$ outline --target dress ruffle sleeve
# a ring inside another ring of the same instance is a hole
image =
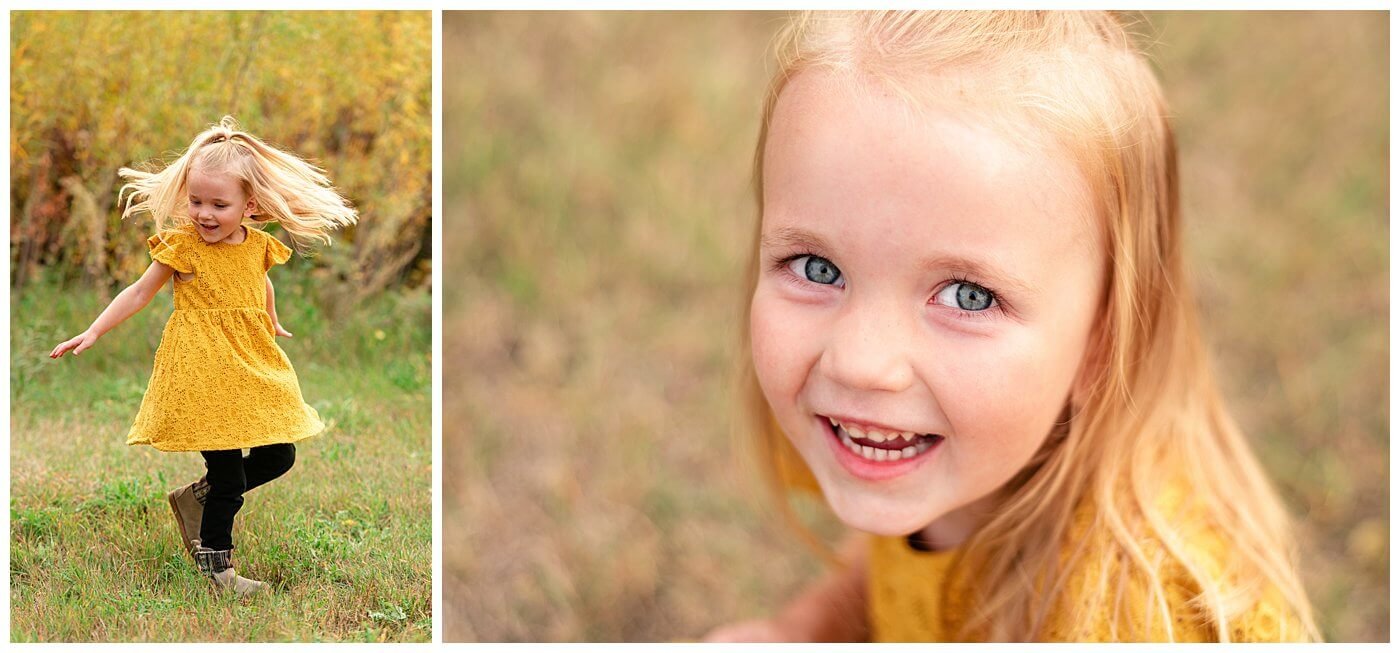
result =
[[[191,253],[185,240],[185,234],[176,230],[167,230],[149,237],[147,243],[153,260],[164,264],[181,273],[189,274],[194,272]]]
[[[266,250],[264,264],[264,269],[268,271],[272,266],[287,263],[293,251],[285,245],[278,239],[270,235],[266,235]]]

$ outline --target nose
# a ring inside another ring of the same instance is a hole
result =
[[[887,392],[898,392],[908,389],[915,381],[915,374],[909,356],[915,335],[908,324],[908,319],[896,310],[869,304],[852,303],[844,309],[834,325],[826,348],[819,363],[819,370],[830,379],[851,389]]]

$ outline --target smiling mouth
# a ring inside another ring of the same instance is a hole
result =
[[[863,429],[857,426],[844,424],[835,418],[826,417],[832,433],[848,451],[866,460],[874,462],[893,462],[919,457],[945,438],[936,434],[920,434],[904,431],[885,431],[877,429]]]

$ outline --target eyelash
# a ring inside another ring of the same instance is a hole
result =
[[[994,319],[993,312],[1004,313],[1006,308],[1001,296],[994,290],[972,280],[961,274],[955,274],[947,283],[939,287],[930,299],[930,303],[934,303],[934,299],[947,288],[954,285],[963,284],[975,286],[987,292],[990,297],[992,307],[979,311],[970,311],[953,307],[948,308],[954,308],[954,314],[957,319],[979,320]]]
[[[950,307],[956,319],[977,320],[995,319],[994,312],[1006,314],[1008,308],[998,292],[961,274],[955,274],[948,282],[938,287],[931,295],[928,303],[943,306],[935,303],[934,299],[949,286],[959,284],[973,285],[987,292],[990,296],[993,307],[979,311],[971,311]],[[800,250],[796,252],[775,258],[772,267],[773,271],[783,274],[793,283],[820,285],[792,272],[790,268],[791,263],[804,257],[812,256],[832,260],[827,257],[807,250]],[[845,273],[841,272],[843,280]]]
[[[802,276],[795,273],[790,269],[790,265],[796,260],[809,256],[822,258],[830,261],[829,258],[811,251],[801,250],[790,254],[776,258],[772,266],[772,270],[785,275],[787,279],[796,283],[815,285],[829,285],[827,284],[818,284],[809,280]],[[844,278],[844,271],[841,276]]]

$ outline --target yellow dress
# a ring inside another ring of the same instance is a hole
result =
[[[1217,642],[1215,627],[1204,624],[1189,602],[1198,591],[1195,581],[1179,563],[1167,563],[1158,569],[1171,619],[1169,636],[1165,617],[1145,620],[1149,605],[1145,587],[1130,580],[1125,585],[1118,573],[1127,563],[1109,560],[1102,554],[1108,533],[1089,528],[1090,511],[1081,507],[1065,542],[1085,543],[1084,551],[1070,567],[1063,594],[1049,612],[1039,640],[1051,642],[1165,641],[1188,642]],[[914,549],[904,537],[870,537],[867,605],[873,642],[920,642],[959,641],[961,627],[974,612],[966,574],[953,573],[968,562],[960,559],[957,551],[922,551]],[[1231,642],[1255,642],[1303,641],[1307,634],[1276,591],[1270,590],[1229,620]],[[1222,563],[1231,555],[1224,540],[1188,516],[1185,546],[1211,562],[1204,571],[1215,578],[1223,577]],[[1092,600],[1118,592],[1125,592],[1125,609],[1115,616],[1111,607],[1100,610],[1086,621],[1073,619],[1074,607],[1097,605]],[[1141,542],[1148,559],[1160,558],[1160,544]],[[1183,497],[1171,491],[1161,500],[1174,509]],[[1062,548],[1061,560],[1067,560],[1068,544]],[[964,637],[976,640],[975,633]]]
[[[1199,620],[1189,601],[1200,591],[1190,575],[1179,563],[1168,563],[1158,570],[1171,616],[1170,637],[1163,618],[1145,624],[1139,616],[1147,613],[1145,589],[1137,585],[1104,587],[1103,579],[1117,579],[1125,564],[1106,559],[1108,532],[1092,528],[1092,504],[1086,501],[1076,510],[1069,534],[1061,547],[1061,560],[1068,562],[1071,547],[1084,543],[1084,549],[1069,569],[1064,592],[1050,610],[1039,640],[1049,642],[1169,641],[1186,642],[1217,642],[1217,632]],[[952,572],[976,567],[960,557],[958,550],[924,551],[914,549],[904,537],[870,536],[867,561],[867,617],[873,642],[945,642],[978,639],[975,632],[960,638],[961,627],[973,616],[968,574]],[[1275,642],[1306,641],[1305,629],[1276,589],[1268,589],[1228,621],[1231,642]],[[1189,491],[1180,484],[1170,484],[1157,500],[1166,514],[1175,516],[1187,548],[1198,559],[1211,561],[1203,571],[1215,579],[1228,578],[1223,566],[1231,554],[1228,543],[1210,528],[1191,501]],[[820,487],[797,453],[785,445],[775,451],[781,481],[788,490],[821,495]],[[1086,622],[1075,621],[1073,608],[1090,605],[1105,592],[1127,591],[1127,608],[1121,615],[1100,614]],[[1140,542],[1148,559],[1163,559],[1161,543]]]
[[[266,310],[266,270],[289,259],[292,250],[258,229],[245,229],[247,236],[241,244],[207,243],[190,227],[167,230],[147,239],[152,258],[194,278],[183,281],[176,275],[174,286],[174,310],[163,331],[149,384],[127,441],[128,445],[149,444],[162,451],[201,451],[241,449],[270,444],[294,442],[319,433],[324,427],[316,411],[303,401],[296,375],[285,354],[275,342],[272,320]]]

